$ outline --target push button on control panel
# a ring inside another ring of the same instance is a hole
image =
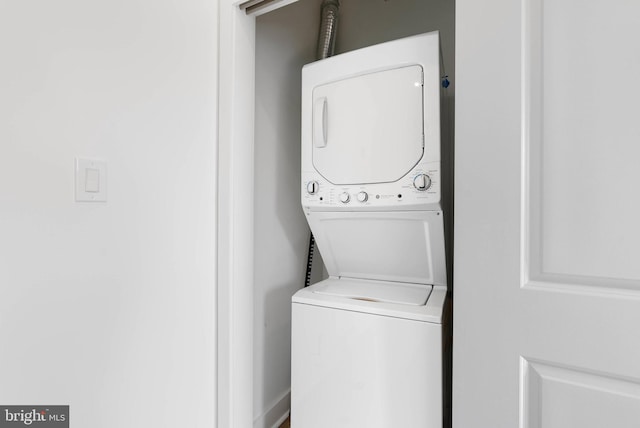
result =
[[[344,192],[340,194],[340,200],[341,202],[346,204],[347,203],[350,201],[350,195],[346,192]]]
[[[426,174],[418,174],[415,178],[414,176],[413,184],[416,189],[420,191],[425,191],[429,189],[431,185],[431,181],[430,177]]]

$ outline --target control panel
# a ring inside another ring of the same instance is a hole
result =
[[[350,210],[368,211],[387,210],[410,210],[433,209],[439,207],[441,194],[440,171],[440,162],[419,164],[408,174],[398,181],[389,183],[337,185],[331,183],[315,171],[303,173],[301,201],[304,207],[315,211]]]

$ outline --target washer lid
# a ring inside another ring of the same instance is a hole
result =
[[[393,303],[420,306],[425,305],[432,290],[432,286],[428,285],[396,283],[379,281],[369,281],[348,279],[334,280],[328,280],[317,284],[312,291],[315,293],[342,297],[350,299],[372,302],[378,302]]]
[[[446,287],[442,286],[424,286],[430,291],[425,305],[404,304],[355,299],[336,295],[322,293],[315,291],[323,289],[326,285],[350,288],[354,284],[358,282],[367,286],[378,282],[376,281],[330,278],[299,290],[292,297],[292,302],[297,310],[304,310],[306,306],[311,306],[377,315],[438,324],[442,323],[447,292]]]
[[[312,162],[318,173],[333,184],[360,184],[394,182],[406,175],[422,158],[424,150],[423,123],[423,69],[418,64],[360,75],[317,86],[313,89],[312,104]]]
[[[307,218],[328,273],[330,277],[368,279],[398,283],[433,285],[446,285],[446,266],[443,217],[441,211],[369,212],[313,212],[307,212]]]

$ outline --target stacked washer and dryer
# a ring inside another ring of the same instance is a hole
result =
[[[442,207],[441,130],[441,63],[439,33],[432,32],[357,50],[307,65],[302,70],[302,206],[330,278],[298,291],[292,298],[292,386],[291,423],[293,428],[434,428],[443,426],[443,318],[447,294],[444,218]]]

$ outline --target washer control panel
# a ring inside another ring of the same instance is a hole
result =
[[[366,210],[374,211],[380,209],[402,209],[406,210],[432,208],[440,203],[441,194],[440,171],[440,162],[419,164],[408,174],[398,181],[391,183],[361,184],[340,185],[331,183],[315,171],[303,173],[301,201],[304,208],[321,211],[338,210]]]

